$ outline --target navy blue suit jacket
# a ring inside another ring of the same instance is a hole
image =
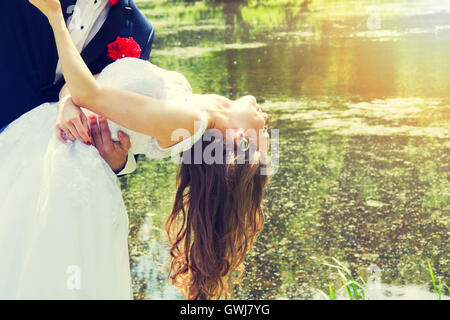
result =
[[[0,29],[3,33],[0,37],[1,46],[0,55],[0,128],[2,128],[32,109],[42,103],[58,101],[58,95],[61,88],[65,83],[64,79],[54,82],[58,56],[52,30],[45,16],[26,0],[12,0],[8,1],[0,0]],[[81,55],[93,74],[97,74],[114,60],[107,57],[107,45],[116,40],[117,36],[124,37],[133,37],[142,49],[141,59],[149,60],[155,30],[145,17],[137,8],[133,0],[119,0],[119,2],[111,8],[107,19],[98,33],[82,52]],[[61,0],[63,11],[67,21],[70,6],[75,4],[77,0]]]

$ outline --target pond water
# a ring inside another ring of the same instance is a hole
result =
[[[342,285],[339,273],[327,264],[334,258],[343,263],[360,282],[369,280],[371,270],[377,269],[378,277],[367,298],[435,298],[427,263],[432,266],[435,277],[449,284],[450,146],[450,1],[304,1],[257,7],[231,2],[216,6],[175,4],[158,1],[137,1],[138,5],[157,29],[151,61],[165,68],[179,71],[186,75],[197,93],[218,93],[234,99],[247,94],[256,96],[270,116],[268,128],[279,130],[280,146],[278,172],[272,177],[264,202],[266,221],[264,229],[246,262],[247,271],[236,291],[236,299],[308,299],[321,298],[317,290],[327,292],[330,284],[336,292]],[[183,297],[167,281],[168,248],[164,225],[174,200],[176,166],[169,161],[151,161],[141,158],[137,173],[120,179],[130,217],[130,250],[135,299],[175,299]]]

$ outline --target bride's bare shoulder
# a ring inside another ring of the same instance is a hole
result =
[[[182,74],[178,72],[174,71],[170,71],[171,75],[171,76],[173,79],[174,84],[179,85],[186,88],[187,90],[192,92],[192,88],[189,82],[186,77]]]
[[[192,89],[190,84],[186,77],[182,74],[177,71],[164,69],[150,62],[149,63],[154,70],[161,75],[168,81],[173,84],[184,87],[188,91],[192,92]]]

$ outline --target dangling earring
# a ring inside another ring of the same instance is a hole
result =
[[[249,150],[249,140],[245,137],[243,133],[242,132],[239,142],[239,146],[241,150],[245,152],[245,151]]]

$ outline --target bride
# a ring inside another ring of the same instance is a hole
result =
[[[53,29],[67,86],[74,103],[94,115],[100,115],[109,119],[114,137],[121,129],[130,135],[135,153],[145,154],[153,159],[183,153],[177,179],[177,191],[174,206],[167,222],[171,251],[170,279],[190,299],[212,299],[227,296],[231,290],[231,274],[241,269],[244,260],[264,222],[261,205],[267,177],[259,173],[265,164],[268,145],[268,132],[254,137],[242,136],[242,130],[262,130],[267,116],[261,110],[252,96],[233,101],[216,95],[194,95],[187,81],[179,74],[161,69],[148,62],[132,58],[121,59],[105,68],[97,79],[92,75],[73,44],[66,27],[58,0],[30,0],[48,19]],[[0,299],[132,299],[127,239],[128,235],[128,218],[116,176],[94,147],[77,141],[66,144],[60,142],[54,132],[58,110],[55,103],[46,103],[34,109],[11,124],[0,136]],[[205,153],[218,143],[231,148],[214,149],[214,163],[192,161],[197,155],[196,149]],[[223,134],[204,143],[208,130],[217,130]],[[181,129],[187,134],[171,134]],[[240,150],[244,156],[239,158]]]

